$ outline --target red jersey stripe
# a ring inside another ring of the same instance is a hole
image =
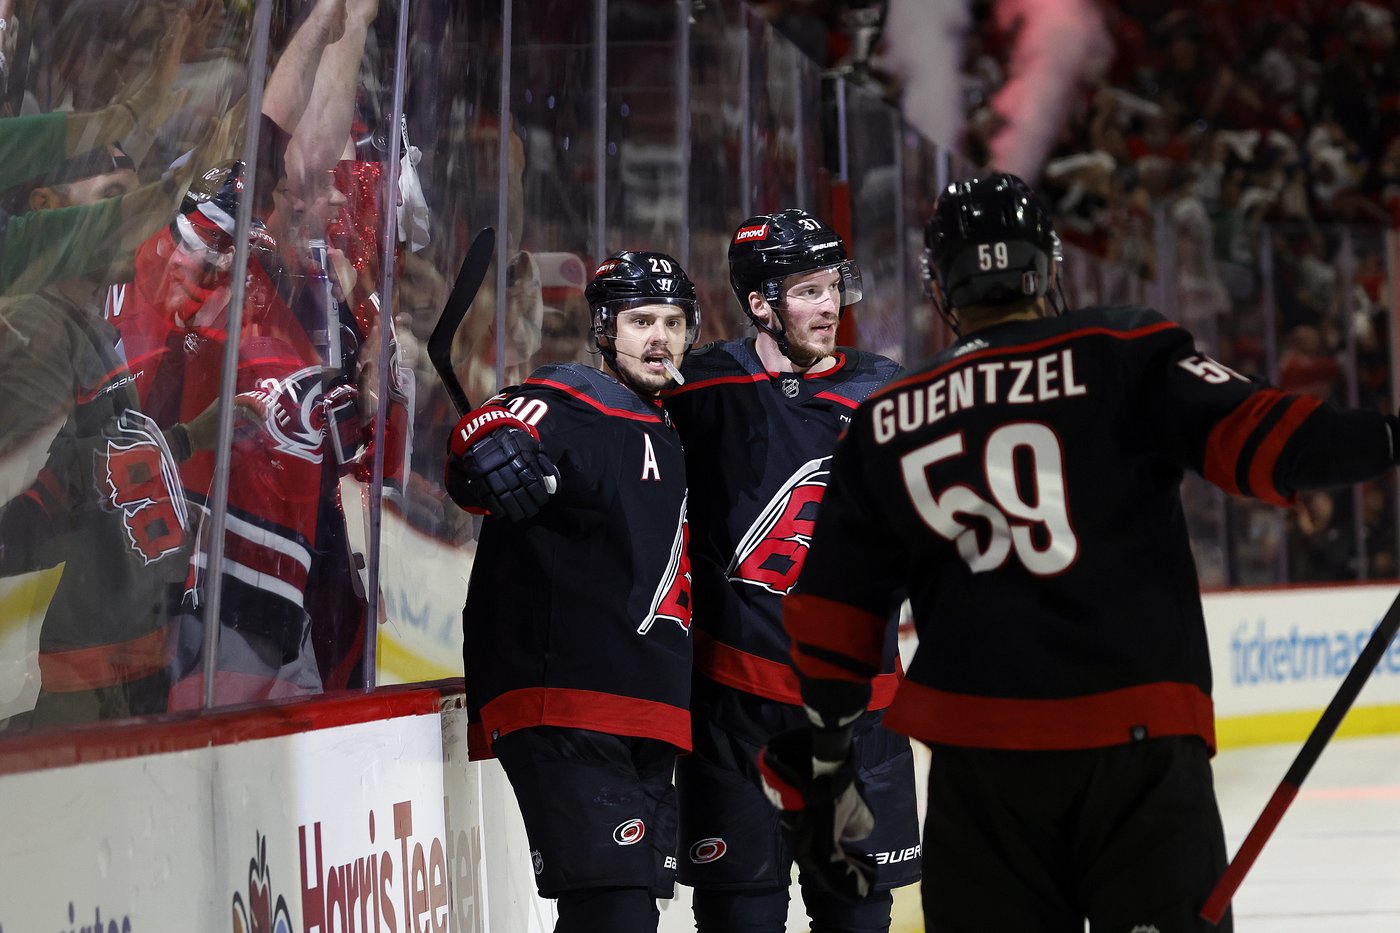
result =
[[[766,381],[769,377],[765,374],[744,374],[746,375],[727,376],[697,381],[689,381],[683,385],[666,390],[663,395],[668,398],[701,389],[724,384],[746,384]]]
[[[1321,400],[1306,396],[1294,398],[1276,425],[1270,429],[1260,442],[1249,466],[1249,483],[1254,494],[1264,501],[1279,505],[1289,505],[1290,498],[1277,489],[1273,481],[1274,470],[1278,459],[1284,447],[1303,421],[1321,405]]]
[[[1074,340],[1086,335],[1105,336],[1121,340],[1133,340],[1178,327],[1174,322],[1162,321],[1154,324],[1128,331],[1123,331],[1102,327],[1085,327],[1038,341],[1000,347],[993,347],[965,353],[941,366],[898,381],[888,383],[875,393],[871,397],[878,398],[906,388],[934,380],[952,368],[964,365],[968,361],[997,356],[1027,353]]]
[[[305,590],[308,578],[308,571],[296,558],[267,547],[234,533],[225,536],[225,555],[227,559],[240,564],[255,572],[277,579],[301,591]]]
[[[803,643],[847,656],[876,670],[881,666],[888,620],[841,602],[804,594],[788,596],[784,602],[784,625],[793,643]]]
[[[585,729],[617,735],[652,738],[671,743],[683,752],[691,749],[690,716],[688,710],[655,701],[586,690],[544,687],[530,687],[506,692],[487,703],[480,712],[483,733],[490,744],[501,736],[521,728],[544,725]],[[480,749],[470,749],[470,754],[478,758]]]
[[[1247,494],[1239,485],[1240,466],[1243,461],[1252,467],[1246,472],[1251,484],[1255,478],[1252,459],[1256,445],[1251,445],[1251,438],[1277,405],[1286,403],[1289,397],[1278,389],[1264,389],[1248,397],[1233,411],[1217,423],[1207,438],[1203,468],[1203,474],[1207,480],[1234,496]],[[1274,489],[1271,477],[1259,488],[1251,488],[1249,493],[1276,504],[1287,504],[1286,500],[1268,497],[1268,493]]]
[[[1023,699],[983,697],[944,691],[905,679],[884,722],[889,728],[927,743],[979,748],[1039,751],[1097,748],[1125,744],[1138,738],[1196,734],[1215,750],[1213,703],[1208,695],[1190,683],[1158,682],[1083,696],[1060,699]]]
[[[763,658],[722,643],[701,630],[694,630],[694,662],[698,670],[713,681],[758,696],[794,705],[802,705],[799,680],[790,665]],[[869,709],[885,709],[892,702],[902,677],[902,667],[896,657],[896,672],[879,674],[872,682],[872,697]]]
[[[793,664],[802,677],[813,680],[837,680],[864,683],[868,678],[841,665],[806,652],[800,643],[795,643],[792,648]]]
[[[597,399],[591,397],[578,389],[554,380],[535,378],[527,378],[524,384],[546,386],[565,393],[610,416],[639,421],[650,422],[662,422],[660,413],[655,414],[631,411],[607,406]]]
[[[58,651],[41,651],[37,656],[43,689],[50,692],[72,692],[122,684],[154,673],[165,666],[168,625],[140,637],[121,643]]]

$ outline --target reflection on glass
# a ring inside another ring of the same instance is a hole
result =
[[[461,676],[461,607],[475,545],[472,519],[445,499],[442,455],[456,414],[422,348],[444,306],[472,236],[499,227],[502,292],[494,263],[455,340],[456,374],[476,404],[548,362],[598,363],[583,289],[602,252],[631,245],[680,252],[705,310],[701,343],[743,335],[749,326],[731,291],[725,254],[735,227],[749,213],[799,206],[829,220],[846,204],[867,295],[853,311],[858,345],[915,364],[951,337],[922,296],[918,267],[923,225],[941,180],[974,171],[908,130],[880,99],[849,92],[843,166],[820,70],[741,0],[685,5],[609,0],[605,68],[595,40],[598,7],[569,0],[412,4],[407,55],[395,48],[398,0],[315,0],[275,6],[264,102],[249,114],[251,5],[93,2],[6,4],[5,71],[0,77],[0,355],[9,395],[0,407],[0,719],[10,731],[200,706],[208,663],[219,705],[360,686],[365,651],[374,651],[380,683]],[[1219,212],[1183,197],[1166,214],[1133,214],[1111,244],[1102,236],[1112,181],[1088,162],[1050,183],[1083,192],[1061,224],[1067,251],[1060,278],[1070,304],[1158,301],[1226,365],[1297,392],[1393,411],[1391,276],[1380,237],[1311,223],[1271,224],[1224,178]],[[1227,501],[1212,486],[1187,486],[1187,514],[1208,584],[1392,576],[1396,571],[1396,487],[1388,481],[1342,495],[1303,497],[1291,514]],[[233,406],[229,508],[220,566],[210,566],[209,510],[221,404]],[[228,342],[234,246],[249,245],[240,339]],[[380,618],[367,621],[366,563],[377,544]],[[404,66],[403,122],[391,126],[395,65]],[[393,140],[401,147],[398,190],[385,197]],[[238,365],[232,398],[219,397],[226,354]],[[204,631],[218,625],[219,656],[203,658]],[[377,542],[366,517],[375,496],[384,506]],[[241,151],[250,117],[260,131],[257,152]],[[209,583],[222,579],[219,613],[211,619]],[[391,216],[401,234],[387,249],[383,239]]]

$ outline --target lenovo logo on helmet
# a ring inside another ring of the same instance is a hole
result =
[[[734,239],[735,243],[743,242],[751,240],[757,240],[766,239],[769,225],[766,223],[760,225],[740,228],[736,233]]]
[[[606,261],[598,267],[594,274],[595,277],[602,276],[614,270],[620,263],[616,260],[611,259]]]

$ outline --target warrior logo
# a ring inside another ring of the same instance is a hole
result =
[[[262,416],[263,426],[272,437],[277,449],[312,463],[321,463],[325,415],[320,409],[323,393],[319,366],[311,366],[298,371],[283,379],[268,378],[259,380],[254,391],[241,394],[240,398],[255,405]]]
[[[620,846],[629,846],[638,843],[645,836],[645,825],[641,819],[633,818],[617,826],[613,832],[613,839]]]
[[[682,500],[678,526],[674,537],[666,570],[654,595],[648,615],[638,627],[637,632],[645,636],[658,620],[669,620],[678,624],[688,635],[691,621],[691,574],[688,553],[688,523],[686,519],[686,499]]]
[[[716,861],[724,856],[727,850],[727,845],[721,837],[708,837],[698,841],[689,849],[689,860],[695,864],[704,864]]]
[[[799,468],[770,501],[741,540],[726,573],[728,580],[756,585],[778,595],[786,595],[794,585],[803,565],[814,528],[818,508],[825,491],[829,474],[829,456],[810,461]]]
[[[105,433],[107,445],[96,454],[96,469],[99,488],[104,490],[109,510],[121,513],[129,544],[146,566],[183,546],[189,523],[188,512],[175,462],[156,423],[143,413],[128,408]]]

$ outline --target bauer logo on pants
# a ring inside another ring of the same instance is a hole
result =
[[[645,825],[641,819],[634,818],[621,824],[614,829],[613,834],[614,841],[621,846],[629,846],[641,841],[645,834]]]

